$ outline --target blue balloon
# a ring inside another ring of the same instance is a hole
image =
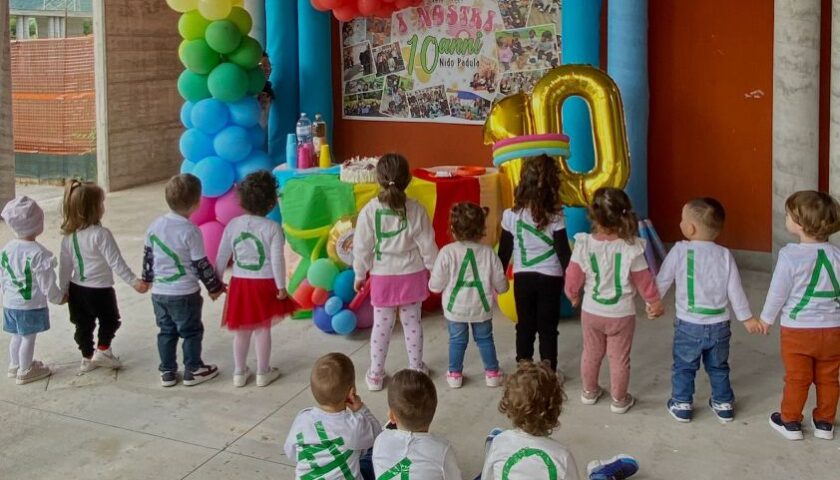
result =
[[[180,117],[181,121],[185,128],[192,128],[194,127],[193,123],[191,119],[191,113],[193,109],[194,103],[186,101],[183,105],[180,113]]]
[[[344,307],[344,302],[338,296],[333,296],[328,299],[324,305],[324,308],[327,314],[334,315],[341,311]]]
[[[332,328],[338,335],[347,335],[351,333],[355,330],[357,323],[356,315],[351,310],[343,310],[332,317]]]
[[[355,298],[356,294],[354,287],[355,279],[355,275],[353,269],[349,269],[339,273],[334,282],[333,290],[336,296],[340,298],[345,303],[350,303]]]
[[[194,126],[209,135],[215,134],[223,129],[228,122],[229,118],[228,109],[224,103],[214,98],[207,98],[196,103],[192,109],[191,114],[191,120]]]
[[[235,171],[232,165],[228,162],[218,157],[207,157],[196,164],[191,173],[200,179],[202,186],[202,195],[213,198],[221,196],[230,190],[233,186],[235,178]]]
[[[317,328],[326,333],[332,334],[336,332],[335,331],[332,326],[332,316],[327,314],[323,307],[316,307],[313,311],[313,322]]]
[[[248,133],[244,128],[237,126],[229,126],[217,134],[213,141],[214,148],[218,156],[230,162],[238,162],[243,160],[252,152],[252,146],[249,139]]]
[[[252,145],[255,149],[259,149],[264,150],[265,145],[266,141],[266,131],[259,125],[252,127],[248,130]]]
[[[184,158],[196,163],[207,157],[215,156],[215,152],[213,148],[213,139],[197,128],[193,128],[188,130],[181,136],[179,144],[181,153]]]
[[[183,174],[188,174],[192,173],[192,172],[195,167],[195,163],[189,160],[185,159],[182,162],[180,169],[180,173]]]
[[[257,171],[266,170],[271,171],[273,168],[273,164],[269,156],[264,152],[256,150],[254,151],[244,160],[235,164],[236,174],[236,183],[243,181],[248,175]]]
[[[228,105],[230,112],[231,122],[235,124],[246,128],[255,126],[259,123],[261,116],[261,107],[256,97],[246,97],[239,101]]]
[[[267,218],[276,222],[282,224],[282,218],[279,206],[275,206],[275,207],[267,216]]]

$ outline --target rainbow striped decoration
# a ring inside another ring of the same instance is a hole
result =
[[[568,135],[552,133],[553,134],[537,134],[520,136],[502,140],[495,143],[493,149],[493,163],[495,167],[499,167],[505,163],[514,159],[530,157],[544,154],[554,157],[563,157],[568,158],[570,155],[570,141]]]

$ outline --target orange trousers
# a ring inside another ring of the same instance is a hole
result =
[[[818,421],[834,422],[840,394],[840,382],[837,377],[840,372],[840,327],[808,329],[781,327],[781,353],[785,371],[785,383],[781,407],[782,420],[787,422],[803,420],[802,412],[808,397],[810,387],[813,383],[816,388],[817,404],[812,417]]]

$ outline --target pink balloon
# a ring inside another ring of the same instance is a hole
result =
[[[215,210],[216,199],[202,196],[198,209],[191,215],[190,220],[196,225],[201,225],[210,222],[215,221],[216,217]]]
[[[216,200],[215,207],[215,220],[224,225],[227,225],[233,219],[246,213],[240,205],[236,187],[234,187],[227,193]]]
[[[199,226],[204,242],[206,256],[213,265],[214,265],[224,230],[224,225],[215,221],[210,221]]]

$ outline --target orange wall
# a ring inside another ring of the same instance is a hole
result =
[[[708,0],[701,2],[686,2],[669,0],[650,0],[649,60],[651,103],[649,143],[649,179],[650,215],[665,242],[680,239],[678,224],[682,203],[695,196],[715,196],[727,209],[727,224],[719,241],[731,248],[764,251],[771,250],[771,186],[773,3],[766,0]]]
[[[679,240],[679,212],[684,201],[697,195],[711,195],[720,199],[727,208],[729,221],[721,241],[732,248],[766,251],[771,249],[771,146],[773,3],[763,0],[685,2],[669,0],[650,0],[650,37],[651,127],[649,151],[650,214],[665,241]],[[340,79],[335,74],[336,148],[338,158],[396,150],[406,155],[414,166],[450,164],[490,164],[490,150],[482,145],[480,127],[451,125],[341,120]],[[334,72],[340,72],[340,57],[333,54]],[[747,93],[762,91],[760,98],[746,98]],[[333,38],[337,39],[337,29],[334,25]]]

